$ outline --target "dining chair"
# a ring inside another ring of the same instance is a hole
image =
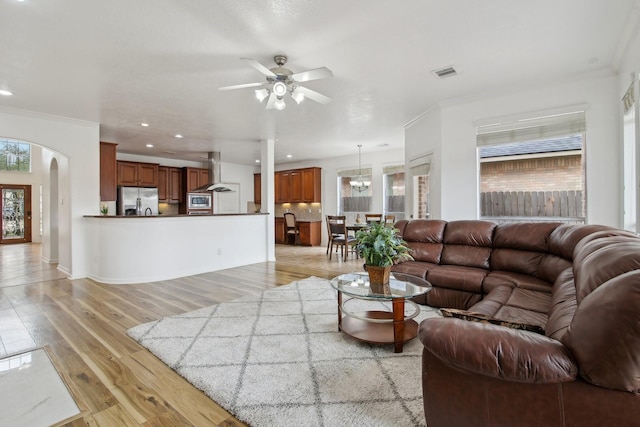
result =
[[[330,241],[330,247],[328,251],[329,255],[329,259],[332,259],[333,249],[334,247],[340,247],[343,260],[346,261],[349,250],[352,249],[356,242],[355,237],[347,235],[347,231],[346,216],[333,216],[327,215],[327,224],[329,232],[331,236]]]
[[[285,225],[285,241],[288,243],[292,235],[293,237],[293,244],[297,245],[299,238],[299,228],[297,223],[295,214],[290,212],[286,212],[288,213],[284,213]]]
[[[368,224],[374,222],[382,222],[383,215],[381,214],[365,214],[365,222]]]
[[[385,215],[385,226],[389,227],[393,227],[395,224],[395,215]]]

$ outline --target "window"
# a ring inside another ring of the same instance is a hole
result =
[[[413,191],[412,198],[412,218],[419,219],[427,219],[431,217],[430,204],[430,180],[429,180],[431,165],[431,155],[427,155],[411,160],[409,169],[412,181],[412,187]]]
[[[398,166],[388,166],[383,168],[383,186],[384,196],[383,203],[383,211],[385,215],[395,215],[395,221],[405,219],[405,178],[404,165]]]
[[[346,170],[338,172],[338,215],[345,215],[347,223],[354,223],[358,215],[364,219],[364,214],[370,212],[372,199],[372,184],[358,188],[351,185],[351,181],[365,181],[371,183],[372,179],[372,168],[364,168],[360,169]]]
[[[623,148],[624,152],[623,156],[624,174],[624,229],[635,232],[639,231],[637,218],[638,212],[637,207],[638,199],[637,194],[636,147],[637,143],[636,131],[638,119],[638,113],[635,100],[635,94],[637,83],[636,79],[630,86],[623,98],[624,113],[623,132]]]
[[[30,144],[15,140],[5,139],[0,139],[0,171],[15,171],[30,172]]]
[[[516,221],[556,220],[571,223],[584,223],[586,207],[585,192],[584,144],[585,116],[583,111],[567,113],[478,127],[477,138],[480,178],[480,218],[501,222]]]

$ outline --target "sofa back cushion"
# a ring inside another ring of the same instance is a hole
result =
[[[491,254],[492,238],[496,224],[488,221],[450,221],[445,227],[443,239],[444,245],[440,262],[442,264],[456,265],[489,269],[489,259]]]
[[[433,220],[419,219],[410,221],[405,224],[401,236],[412,250],[411,254],[416,261],[430,262],[439,265],[441,256],[443,244],[443,238],[446,222],[441,220]]]
[[[640,335],[637,330],[640,323],[640,238],[621,231],[614,234],[610,232],[601,232],[590,235],[581,240],[575,249],[573,270],[575,283],[577,307],[569,328],[561,339],[570,350],[580,366],[580,374],[585,380],[600,386],[613,389],[640,393]]]
[[[551,239],[551,234],[562,224],[558,223],[544,222],[546,223],[507,223],[497,225],[493,238],[493,249],[490,260],[491,270],[505,270],[529,275],[544,280],[550,284],[554,283],[559,274],[571,265],[569,261],[559,256],[548,253]]]
[[[599,231],[608,230],[612,231],[616,229],[603,225],[587,224],[562,224],[555,229],[549,236],[549,253],[553,254],[568,260],[573,260],[573,253],[578,242],[588,235]]]

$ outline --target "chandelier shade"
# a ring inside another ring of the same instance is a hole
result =
[[[363,192],[367,190],[371,184],[371,181],[365,181],[362,176],[361,157],[361,149],[362,145],[360,143],[358,146],[359,156],[358,176],[356,180],[352,179],[350,182],[350,185],[354,191]]]

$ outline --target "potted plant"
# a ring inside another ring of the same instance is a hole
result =
[[[365,263],[365,268],[369,275],[371,285],[383,285],[389,283],[390,271],[392,265],[399,262],[414,259],[410,254],[410,249],[407,244],[398,234],[398,230],[394,228],[385,226],[383,222],[373,222],[367,228],[357,231],[355,237],[357,254],[361,256]]]

